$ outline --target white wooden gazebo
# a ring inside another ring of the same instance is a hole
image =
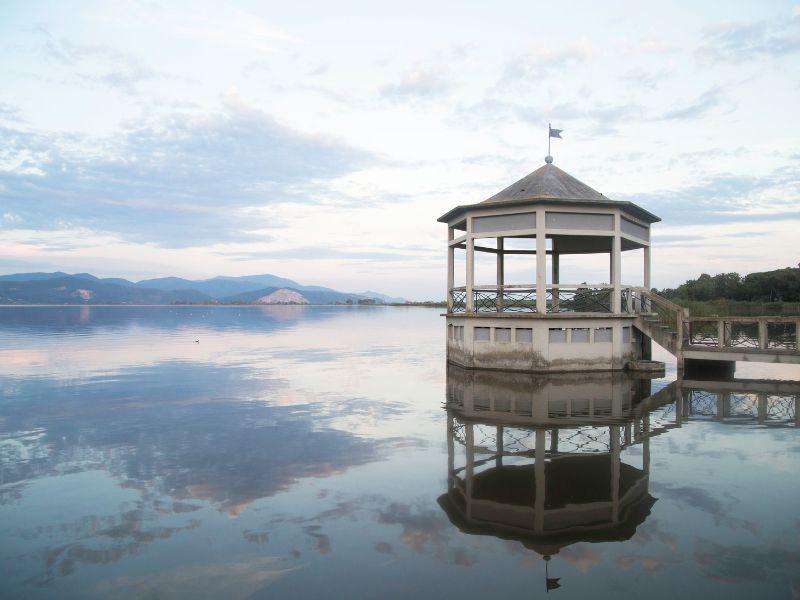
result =
[[[438,219],[448,225],[448,360],[462,366],[532,371],[599,370],[622,369],[628,361],[641,358],[644,345],[641,336],[633,330],[632,287],[621,283],[621,253],[631,250],[643,249],[642,279],[644,288],[650,288],[650,225],[661,219],[631,202],[611,200],[552,164],[550,155],[543,166],[482,203],[457,206]],[[610,268],[598,273],[594,283],[560,282],[560,260],[563,255],[608,254]],[[536,256],[530,272],[535,274],[535,283],[507,284],[505,274],[505,257],[511,255]],[[490,253],[496,256],[496,284],[475,286],[475,252]],[[465,286],[455,286],[455,252],[466,251]],[[509,248],[509,239],[535,239],[535,249]]]

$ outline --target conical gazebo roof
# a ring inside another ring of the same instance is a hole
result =
[[[660,218],[632,202],[612,200],[551,163],[553,158],[547,157],[547,163],[486,200],[473,204],[456,206],[438,219],[439,222],[448,222],[471,210],[486,209],[487,205],[492,207],[517,206],[532,204],[563,204],[618,207],[629,214],[648,223],[659,222]]]
[[[610,199],[549,162],[483,202],[488,203],[533,199],[552,199],[606,202]]]

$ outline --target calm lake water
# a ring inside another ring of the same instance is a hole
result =
[[[786,384],[676,382],[673,367],[662,380],[640,381],[619,375],[537,378],[517,375],[477,374],[446,367],[441,311],[416,308],[301,307],[0,307],[0,596],[7,598],[436,598],[541,597],[547,592],[563,598],[797,598],[800,594],[800,446],[796,416],[799,388]],[[736,377],[757,378],[776,374],[765,367],[745,364]]]

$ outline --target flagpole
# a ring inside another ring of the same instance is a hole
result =
[[[546,575],[546,593],[549,593],[549,587],[547,584],[549,577],[549,573],[548,569],[549,559],[545,557]],[[549,156],[549,152],[548,150],[548,154]]]
[[[550,135],[551,125],[552,124],[548,123],[548,150],[547,155],[550,156],[550,146],[551,142],[550,141],[551,137]]]

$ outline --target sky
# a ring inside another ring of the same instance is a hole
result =
[[[565,131],[552,147],[555,164],[612,199],[633,201],[664,219],[653,227],[652,285],[673,286],[702,273],[749,272],[798,265],[800,256],[800,4],[789,2],[400,2],[113,2],[0,1],[0,273],[59,270],[140,279],[170,275],[192,278],[269,273],[347,291],[373,290],[417,300],[445,297],[446,226],[435,220],[455,205],[482,201],[542,165],[547,149],[547,123]],[[607,258],[570,259],[562,266],[576,282],[607,280]],[[532,257],[508,265],[509,283],[534,282]],[[641,255],[623,259],[622,283],[641,283]],[[477,284],[492,269],[483,259]]]

